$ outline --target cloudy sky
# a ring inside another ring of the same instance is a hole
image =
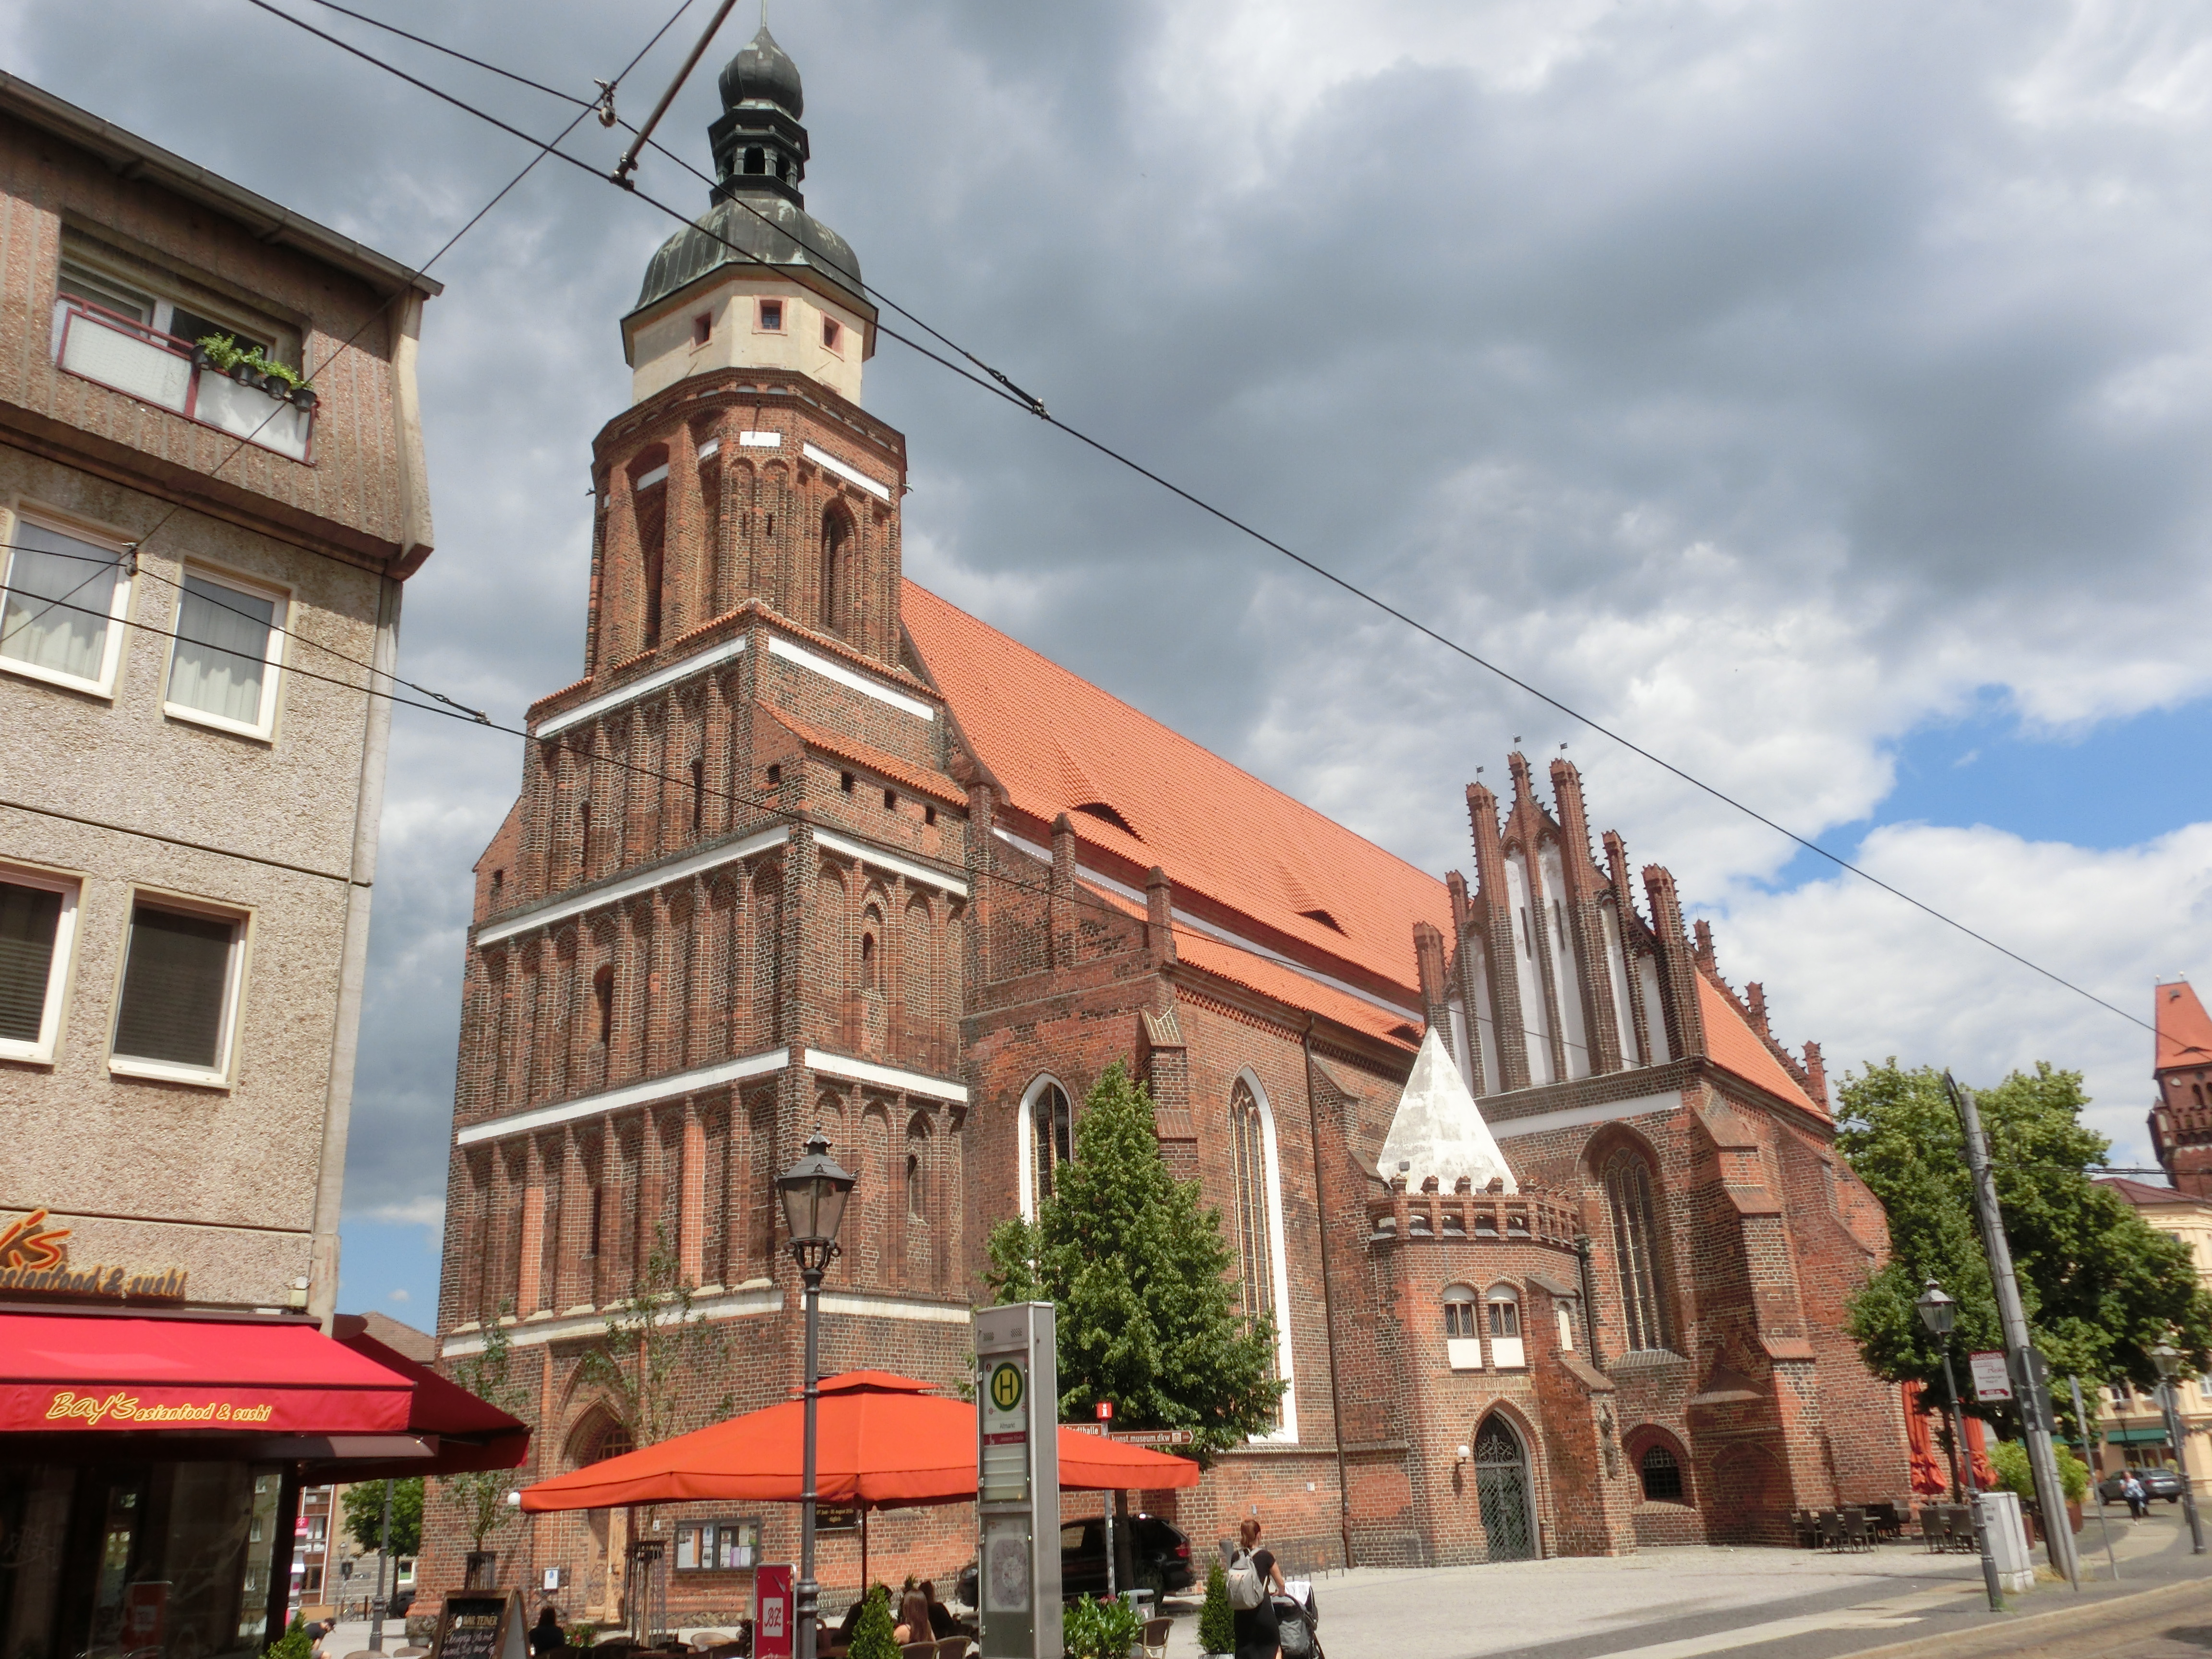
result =
[[[2122,1007],[2148,1017],[2154,978],[2212,972],[2208,509],[2212,509],[2212,5],[1723,0],[1230,0],[1084,3],[776,0],[772,26],[806,76],[811,210],[852,240],[871,282],[1092,431],[1737,798]],[[1821,1039],[1836,1072],[1891,1054],[1989,1080],[2041,1057],[2085,1072],[2119,1161],[2147,1163],[2148,1033],[1899,903],[888,342],[868,371],[867,404],[909,437],[908,574],[1425,867],[1466,865],[1463,783],[1514,744],[1581,763],[1597,819],[1675,870],[1736,981],[1762,978],[1784,1040]],[[507,719],[579,672],[590,439],[627,397],[617,322],[669,222],[582,173],[548,162],[440,264],[422,362],[439,552],[407,593],[404,672]],[[0,4],[9,70],[410,263],[426,258],[528,158],[526,147],[239,0]],[[430,1319],[469,869],[514,791],[516,743],[402,710],[396,728],[348,1195],[347,1304]],[[356,7],[580,94],[633,55],[674,1],[356,0]],[[300,0],[278,3],[548,137],[569,111]],[[649,106],[710,8],[701,0],[620,94],[633,118]],[[699,74],[663,134],[704,167],[713,75]],[[702,187],[656,158],[645,187],[695,210]],[[741,0],[708,70],[751,33],[756,0]],[[587,122],[574,146],[605,166],[616,137]]]

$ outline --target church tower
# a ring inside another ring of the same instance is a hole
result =
[[[632,398],[594,441],[596,517],[583,677],[532,706],[520,799],[481,861],[466,973],[440,1328],[447,1358],[481,1351],[492,1321],[506,1325],[532,1400],[542,1400],[534,1473],[569,1469],[621,1442],[616,1403],[580,1380],[579,1360],[664,1251],[732,1355],[728,1375],[692,1379],[703,1404],[730,1392],[738,1410],[780,1401],[797,1382],[795,1273],[780,1249],[773,1181],[818,1126],[860,1180],[830,1280],[823,1371],[874,1366],[939,1377],[960,1373],[966,1341],[966,1124],[959,1038],[969,904],[966,792],[954,780],[945,702],[902,652],[900,546],[904,439],[859,405],[876,322],[851,246],[806,211],[800,188],[810,157],[799,72],[764,27],[720,74],[723,112],[709,129],[718,176],[705,214],[658,249],[622,330]],[[547,1559],[585,1563],[574,1598],[589,1617],[620,1604],[620,1540],[548,1516]],[[769,1518],[768,1559],[789,1547]]]

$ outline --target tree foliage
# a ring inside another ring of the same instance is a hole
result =
[[[303,1613],[295,1612],[283,1634],[276,1641],[268,1644],[264,1650],[264,1659],[311,1659],[313,1642],[306,1631]]]
[[[347,1531],[362,1552],[376,1553],[381,1547],[384,1500],[386,1481],[371,1480],[351,1484],[343,1488],[342,1504]],[[413,1556],[420,1553],[424,1486],[423,1477],[417,1476],[390,1482],[392,1492],[390,1548],[392,1557]]]
[[[1206,1590],[1199,1620],[1198,1635],[1200,1651],[1210,1656],[1231,1654],[1235,1647],[1234,1610],[1227,1591],[1225,1569],[1218,1559],[1208,1566]]]
[[[734,1397],[727,1393],[695,1419],[685,1385],[697,1376],[726,1375],[727,1353],[725,1336],[693,1308],[695,1286],[685,1279],[663,1227],[655,1225],[655,1242],[631,1294],[610,1304],[605,1310],[602,1339],[584,1355],[578,1371],[582,1383],[603,1389],[635,1448],[651,1445],[731,1414]]]
[[[528,1407],[527,1393],[514,1373],[512,1348],[506,1325],[511,1303],[501,1301],[496,1318],[486,1322],[484,1348],[453,1367],[452,1380],[487,1403],[514,1416],[522,1417]],[[506,1501],[515,1479],[511,1471],[486,1470],[440,1478],[441,1491],[459,1509],[476,1551],[482,1552],[489,1537],[514,1522],[519,1511]],[[395,1553],[397,1550],[397,1506],[395,1499]]]
[[[901,1649],[896,1639],[896,1628],[890,1608],[888,1587],[878,1583],[868,1589],[860,1615],[855,1622],[847,1659],[900,1659]]]
[[[1133,1606],[1127,1601],[1080,1596],[1066,1607],[1063,1617],[1063,1659],[1126,1659],[1141,1638],[1143,1622]]]
[[[2201,1285],[2186,1245],[2152,1228],[2118,1195],[2091,1181],[2085,1170],[2106,1160],[2110,1143],[2080,1123],[2085,1100],[2079,1074],[2039,1063],[2033,1073],[2017,1073],[1977,1097],[2027,1318],[2055,1378],[2078,1376],[2086,1389],[2121,1378],[2147,1389],[2158,1379],[2148,1350],[2168,1340],[2202,1368],[2212,1340],[2212,1298]],[[1901,1068],[1893,1060],[1843,1083],[1837,1146],[1887,1210],[1893,1257],[1849,1303],[1846,1325],[1871,1370],[1886,1379],[1923,1382],[1933,1401],[1944,1400],[1942,1352],[1918,1317],[1914,1301],[1931,1276],[1960,1304],[1951,1344],[1954,1355],[2003,1347],[1990,1271],[1974,1220],[1962,1131],[1937,1071]],[[1961,1376],[1967,1413],[1995,1420],[2005,1409],[1979,1404]],[[2057,1386],[2053,1401],[2070,1416],[2064,1387]]]
[[[989,1236],[988,1281],[999,1304],[1044,1299],[1056,1305],[1061,1418],[1089,1419],[1098,1401],[1111,1401],[1119,1427],[1189,1429],[1200,1453],[1223,1450],[1272,1429],[1284,1384],[1273,1375],[1276,1334],[1272,1316],[1242,1313],[1230,1274],[1235,1262],[1217,1211],[1200,1209],[1199,1184],[1172,1180],[1160,1156],[1151,1097],[1116,1060],[1091,1091],[1077,1132],[1074,1160],[1058,1170],[1054,1194],[1041,1200],[1035,1224],[1018,1218],[1004,1223]]]

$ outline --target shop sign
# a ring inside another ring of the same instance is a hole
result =
[[[756,1621],[754,1652],[757,1659],[789,1659],[793,1652],[794,1631],[793,1609],[793,1569],[789,1564],[764,1564],[757,1569],[755,1594]]]
[[[2014,1396],[2005,1355],[2000,1352],[1976,1352],[1969,1355],[1973,1389],[1978,1399],[1984,1402],[2013,1401]]]
[[[48,1296],[121,1301],[182,1302],[185,1296],[186,1272],[182,1267],[148,1269],[105,1264],[72,1266],[66,1243],[72,1230],[48,1226],[49,1210],[40,1206],[0,1227],[0,1296]]]

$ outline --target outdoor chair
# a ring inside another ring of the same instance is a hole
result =
[[[1942,1515],[1948,1548],[1955,1553],[1974,1553],[1975,1546],[1970,1512],[1965,1505],[1946,1505]]]
[[[1884,1501],[1868,1504],[1865,1511],[1878,1539],[1890,1539],[1900,1536],[1903,1529],[1902,1517],[1898,1505],[1894,1502]]]
[[[1164,1659],[1173,1621],[1170,1617],[1158,1617],[1146,1621],[1140,1634],[1141,1650],[1146,1659]]]
[[[971,1650],[971,1638],[963,1634],[940,1638],[935,1644],[936,1659],[967,1659]]]
[[[1858,1552],[1871,1550],[1873,1547],[1873,1535],[1869,1527],[1866,1512],[1862,1507],[1845,1507],[1841,1512],[1842,1540],[1844,1547]]]
[[[901,1648],[902,1659],[936,1659],[938,1643],[933,1640],[904,1644]]]
[[[1945,1530],[1937,1506],[1924,1504],[1917,1513],[1923,1543],[1929,1553],[1941,1553],[1946,1546]]]
[[[1819,1513],[1817,1522],[1820,1547],[1825,1549],[1841,1549],[1843,1541],[1842,1521],[1836,1510],[1824,1510]]]

